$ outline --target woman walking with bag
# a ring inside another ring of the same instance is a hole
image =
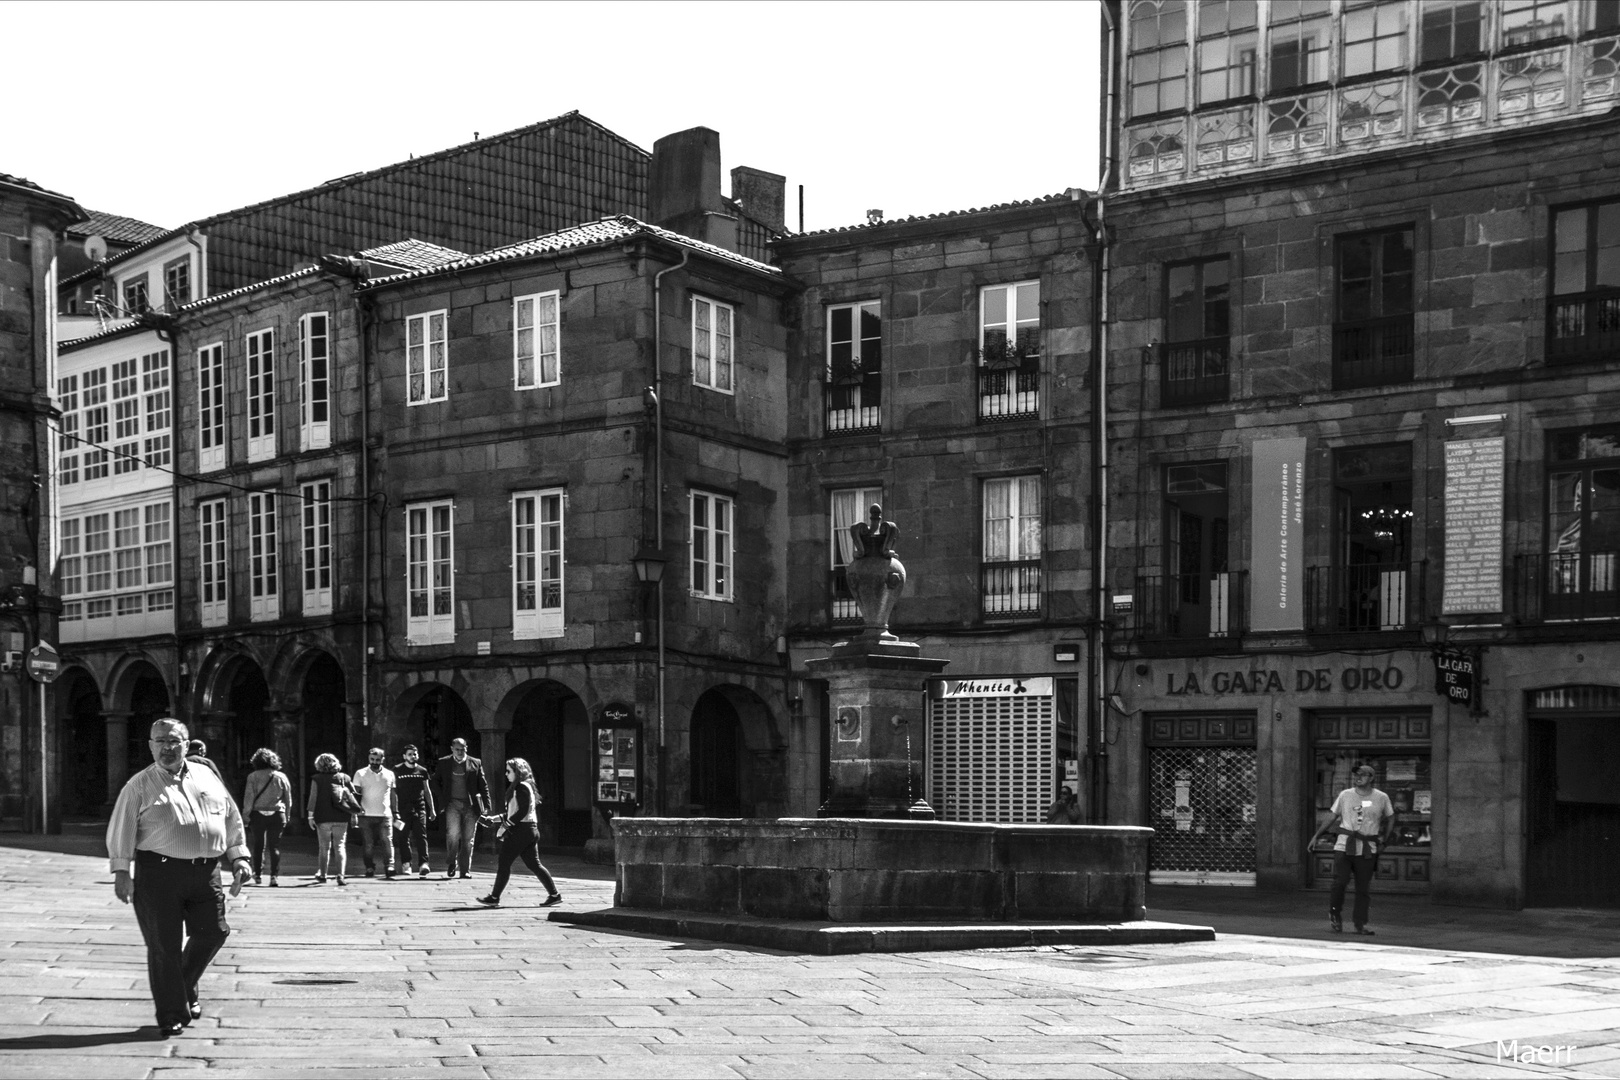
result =
[[[308,823],[318,836],[316,882],[325,883],[330,862],[335,862],[336,883],[340,886],[345,885],[347,831],[360,809],[360,804],[349,777],[341,771],[338,759],[330,753],[323,753],[315,760],[315,767],[319,775],[312,779],[306,804]]]
[[[277,887],[280,863],[279,840],[288,821],[293,797],[290,782],[282,771],[279,756],[266,747],[255,752],[251,760],[252,770],[245,783],[243,806],[247,819],[249,848],[255,885],[262,884],[264,849],[268,847],[271,887]]]
[[[500,843],[497,874],[491,893],[478,899],[480,903],[493,907],[501,904],[501,895],[509,880],[513,863],[519,859],[533,872],[549,893],[542,907],[559,905],[563,899],[546,867],[541,863],[538,853],[539,833],[537,815],[540,798],[534,784],[532,768],[524,758],[513,758],[506,762],[508,793],[505,818],[498,821],[497,837]]]

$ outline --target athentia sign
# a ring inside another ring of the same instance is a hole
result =
[[[1467,654],[1437,651],[1434,655],[1436,692],[1452,703],[1472,706],[1476,692],[1477,674],[1475,657]]]
[[[1014,677],[988,677],[957,680],[953,679],[943,680],[943,689],[939,696],[944,698],[965,697],[992,697],[1051,696],[1054,690],[1053,679],[1049,677],[1018,678]]]

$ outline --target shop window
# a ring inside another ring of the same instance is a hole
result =
[[[826,426],[827,433],[874,431],[881,426],[882,350],[880,303],[871,301],[862,303],[834,305],[827,309]]]
[[[1388,795],[1395,810],[1394,835],[1389,845],[1379,852],[1374,875],[1384,889],[1399,892],[1425,892],[1430,879],[1430,853],[1434,838],[1434,789],[1432,781],[1429,713],[1424,711],[1354,711],[1310,714],[1313,742],[1312,813],[1307,837],[1327,818],[1338,793],[1352,786],[1351,770],[1362,762],[1374,767],[1374,786]],[[1322,885],[1333,878],[1333,836],[1321,838],[1311,852],[1307,870],[1313,882]]]
[[[1347,448],[1334,451],[1334,552],[1332,565],[1309,568],[1307,576],[1307,622],[1313,632],[1365,632],[1407,629],[1418,622],[1418,597],[1422,594],[1421,567],[1411,564],[1411,541],[1413,521],[1411,447],[1410,443]]]
[[[1615,358],[1620,355],[1620,200],[1556,209],[1553,215],[1553,261],[1546,322],[1547,358],[1550,363]]]
[[[940,697],[930,699],[927,726],[928,751],[925,796],[941,821],[1041,824],[1059,786],[1059,712],[1055,682],[1051,677],[1022,678],[989,676],[946,684]]]
[[[1165,280],[1166,342],[1161,351],[1160,404],[1165,407],[1223,402],[1230,397],[1230,305],[1229,258],[1222,256],[1168,265]]]
[[[1409,382],[1413,376],[1414,346],[1413,308],[1414,254],[1413,229],[1406,227],[1339,237],[1336,252],[1336,309],[1333,335],[1334,389],[1353,389]]]
[[[1546,547],[1537,576],[1543,585],[1542,612],[1544,619],[1611,618],[1620,615],[1620,476],[1620,426],[1549,433],[1548,456]]]
[[[1147,771],[1147,823],[1156,832],[1150,849],[1149,880],[1154,883],[1252,885],[1257,882],[1256,833],[1258,806],[1256,727],[1254,713],[1160,713],[1145,716]]]

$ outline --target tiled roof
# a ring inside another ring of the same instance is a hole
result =
[[[387,263],[405,270],[422,270],[431,269],[455,260],[467,257],[467,253],[412,238],[368,249],[357,253],[360,257]]]
[[[350,186],[400,170],[419,168],[425,164],[466,153],[474,149],[496,144],[574,120],[596,127],[650,158],[650,153],[574,110],[556,117],[428,154],[413,157],[372,170],[353,173],[312,187],[196,220],[162,233],[123,253],[62,280],[58,285],[66,286],[103,273],[106,266],[134,257],[146,249],[173,236],[197,229],[205,230],[210,225],[255,211],[298,200],[319,192]]]
[[[271,288],[296,279],[318,275],[322,271],[317,267],[305,267],[286,274],[225,292],[211,295],[181,306],[179,312],[193,312],[252,292]]]
[[[110,320],[109,325],[94,332],[77,338],[64,339],[58,343],[58,349],[69,351],[103,340],[117,337],[139,328],[137,320],[133,318]]]
[[[870,231],[899,225],[926,222],[939,222],[989,212],[1054,203],[1073,201],[1075,197],[1073,193],[1080,189],[1070,189],[1064,192],[1042,196],[1028,200],[1014,201],[975,208],[942,212],[847,226],[843,226],[788,235],[779,239],[777,243],[788,243],[801,238]]]
[[[45,188],[24,178],[0,172],[0,184],[4,184],[27,190],[49,198],[73,203],[73,199],[69,196]]]
[[[619,243],[642,237],[658,238],[706,255],[776,277],[781,275],[780,269],[722,248],[646,223],[627,215],[617,215],[469,256],[432,268],[374,279],[360,287],[366,289],[446,272],[452,272],[512,260],[553,255],[576,250]]]
[[[68,234],[77,237],[99,235],[110,241],[131,244],[140,244],[164,234],[169,230],[130,217],[87,210],[88,218],[66,230]]]

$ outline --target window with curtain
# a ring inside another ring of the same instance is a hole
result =
[[[513,302],[514,358],[514,384],[517,389],[528,389],[560,384],[560,344],[559,291],[553,291],[514,298]]]
[[[982,610],[987,617],[1038,613],[1041,593],[1040,566],[1042,539],[1042,481],[1038,475],[984,480],[982,491],[983,521]]]
[[[883,503],[882,487],[862,487],[832,491],[830,497],[830,515],[829,554],[831,578],[830,600],[832,617],[835,622],[859,620],[860,613],[848,586],[846,575],[847,566],[856,555],[854,539],[850,532],[851,526],[864,519],[870,506]]]

